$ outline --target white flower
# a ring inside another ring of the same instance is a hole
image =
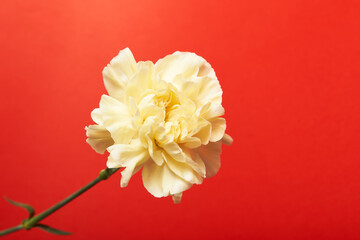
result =
[[[100,107],[94,110],[91,115],[96,124],[86,127],[88,137],[87,141],[96,152],[103,154],[106,150],[110,153],[107,163],[107,167],[112,168],[126,167],[122,172],[121,187],[126,187],[132,175],[142,168],[142,177],[145,188],[156,197],[164,197],[172,194],[174,202],[180,202],[183,191],[187,190],[194,184],[201,184],[204,178],[212,177],[219,171],[220,163],[221,143],[232,144],[231,136],[225,134],[226,123],[224,118],[219,117],[225,113],[221,104],[222,98],[222,91],[213,69],[203,58],[193,53],[185,52],[176,52],[161,59],[154,65],[151,61],[136,62],[130,50],[126,48],[119,53],[103,70],[104,83],[109,95],[102,95],[100,102]]]

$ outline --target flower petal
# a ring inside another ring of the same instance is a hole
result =
[[[196,99],[194,99],[198,106],[202,106],[203,105],[210,101],[211,101],[212,105],[210,109],[215,107],[216,106],[221,104],[222,100],[222,90],[218,80],[215,78],[213,78],[205,76],[205,77],[198,78],[198,80],[196,80],[200,82],[200,90],[198,94]]]
[[[211,135],[210,140],[211,142],[215,142],[221,140],[223,137],[225,132],[226,126],[226,122],[224,118],[216,118],[212,120],[211,121]]]
[[[170,169],[177,173],[175,169],[177,167],[175,166],[184,167],[188,166],[190,167],[201,176],[201,175],[205,175],[204,169],[203,168],[197,161],[193,160],[192,156],[194,152],[193,152],[189,149],[186,148],[182,149],[177,143],[173,142],[170,142],[160,146],[164,149],[163,155],[163,158],[167,160],[169,165]],[[175,161],[179,162],[179,164],[173,163],[173,161]],[[183,177],[185,176],[179,173],[179,176]],[[188,178],[184,178],[185,180],[190,181]],[[194,183],[197,183],[198,180],[194,180]]]
[[[128,81],[133,75],[136,71],[137,67],[136,62],[129,48],[125,48],[124,50],[120,51],[118,55],[114,58],[111,61],[104,69],[103,72],[104,85],[110,96],[111,96],[121,101],[124,101],[124,89]]]
[[[190,137],[188,136],[184,138],[179,141],[180,145],[191,149],[200,147],[201,145],[201,141],[200,139],[195,137]]]
[[[164,152],[163,154],[164,158],[166,161],[166,163],[171,171],[184,180],[193,184],[201,184],[203,179],[202,178],[198,173],[194,171],[193,167],[185,163],[177,161],[174,159],[168,154]]]
[[[136,131],[133,127],[132,122],[132,117],[129,111],[127,106],[114,98],[106,95],[103,95],[100,102],[100,108],[102,115],[104,127],[110,132],[113,139],[116,143],[128,144],[136,133]]]
[[[165,58],[159,60],[155,65],[156,72],[160,79],[170,82],[182,93],[192,100],[199,107],[200,107],[210,101],[212,102],[212,109],[221,104],[222,96],[222,90],[218,80],[217,79],[214,71],[209,63],[207,63],[205,59],[193,53],[185,52],[175,52],[174,54],[166,56]]]
[[[143,183],[145,187],[153,196],[158,197],[165,197],[171,194],[172,195],[180,193],[190,188],[193,185],[179,177],[175,174],[168,168],[167,164],[163,164],[160,166],[156,165],[153,161],[148,161],[144,166],[142,171],[142,175]]]
[[[200,157],[204,163],[206,168],[206,178],[209,178],[217,174],[221,164],[220,160],[221,148],[222,143],[223,142],[219,141],[217,142],[210,142],[209,144],[205,145],[202,146],[197,149],[196,150]]]
[[[100,108],[98,108],[94,109],[91,113],[91,117],[95,123],[99,124],[97,125],[102,125],[103,121],[101,113]]]
[[[144,62],[138,62],[137,66],[138,70],[136,73],[129,82],[126,88],[126,94],[129,98],[130,95],[138,104],[140,101],[146,93],[146,90],[149,89],[154,88],[154,81],[155,77],[154,66],[152,62],[151,61],[148,61]]]
[[[211,67],[206,61],[206,60],[199,56],[194,53],[186,52],[181,52],[177,51],[177,52],[167,56],[162,59],[158,60],[155,65],[156,71],[161,79],[170,82],[179,74],[183,75],[185,77],[190,77],[195,74],[198,76],[208,76],[215,77],[215,73]]]
[[[87,127],[85,127],[87,137],[88,137],[86,141],[97,153],[104,154],[106,148],[114,144],[114,142],[111,136],[110,132],[107,131],[103,126],[95,125],[90,125]]]
[[[203,111],[201,115],[204,119],[210,120],[217,117],[224,115],[225,112],[223,106],[219,103],[216,104],[212,103],[211,102],[209,109],[208,107],[207,111]]]
[[[121,187],[126,187],[131,177],[136,171],[140,169],[145,162],[149,159],[149,155],[147,150],[138,142],[133,141],[132,144],[126,145],[128,144],[116,144],[108,148],[110,155],[108,160],[107,165],[110,168],[123,167],[127,167],[120,173],[122,174],[121,183]]]
[[[187,157],[182,150],[178,144],[174,142],[169,142],[160,146],[165,150],[165,152],[177,161],[181,162],[185,162],[187,161]]]
[[[202,120],[198,122],[199,125],[195,132],[197,132],[192,136],[198,138],[199,138],[202,144],[205,145],[209,143],[211,135],[211,126],[210,122],[209,122],[205,120]]]

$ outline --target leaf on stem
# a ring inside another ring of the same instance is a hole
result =
[[[27,204],[16,202],[10,199],[5,196],[4,197],[6,200],[7,201],[11,204],[19,207],[25,208],[29,213],[29,219],[34,216],[35,212],[34,208],[31,206]]]
[[[42,224],[38,224],[34,227],[37,227],[43,230],[53,234],[60,235],[71,235],[72,233],[67,232],[53,228],[49,226]]]

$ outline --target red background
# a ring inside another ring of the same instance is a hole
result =
[[[232,147],[223,146],[222,167],[218,175],[186,191],[181,205],[174,205],[170,199],[155,199],[144,189],[139,174],[134,177],[126,189],[119,188],[120,173],[97,186],[43,222],[75,234],[68,237],[53,236],[38,229],[10,234],[7,239],[260,239],[360,239],[360,83],[360,26],[360,7],[357,1],[308,0],[194,1],[189,0],[175,1],[162,0],[144,1],[93,0],[87,1],[62,0],[57,1],[37,0],[28,1],[10,0],[1,2],[0,13],[0,80],[1,139],[0,144],[0,194],[15,200],[32,204],[39,213],[93,179],[105,165],[106,157],[95,153],[85,141],[85,126],[92,123],[89,112],[98,106],[101,94],[105,93],[101,72],[104,66],[123,48],[130,47],[137,60],[156,60],[177,50],[197,52],[212,64],[223,88],[228,132],[235,140]],[[0,203],[0,229],[19,224],[26,216],[26,212],[13,206],[2,199]]]

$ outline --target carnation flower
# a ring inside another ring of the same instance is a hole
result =
[[[91,116],[96,124],[86,127],[88,142],[95,151],[102,154],[106,151],[110,153],[107,162],[107,168],[118,168],[123,167],[121,182],[121,187],[126,187],[132,175],[142,169],[142,177],[145,188],[156,197],[165,197],[171,195],[175,203],[180,202],[182,193],[194,184],[201,184],[204,178],[212,177],[217,173],[220,167],[220,158],[222,142],[229,145],[233,142],[231,137],[225,133],[226,125],[225,119],[221,117],[224,113],[224,109],[221,104],[222,100],[222,90],[212,67],[201,57],[189,52],[176,52],[161,59],[154,64],[150,61],[142,61],[136,62],[130,50],[126,48],[119,53],[103,70],[104,84],[109,95],[102,95],[100,102],[100,107],[92,111]]]

